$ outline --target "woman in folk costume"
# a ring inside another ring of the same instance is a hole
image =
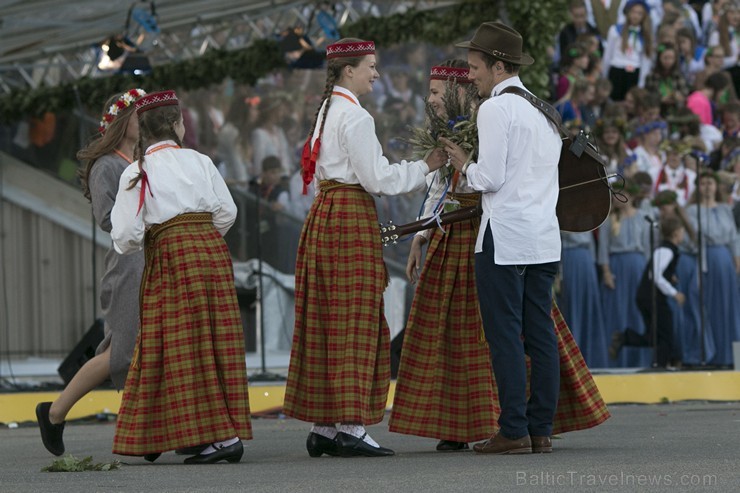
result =
[[[54,455],[64,454],[63,432],[65,418],[76,402],[110,377],[115,387],[120,391],[124,387],[138,328],[139,307],[138,290],[144,265],[143,251],[127,256],[117,254],[112,245],[105,257],[105,272],[102,278],[100,301],[103,316],[105,337],[97,349],[97,355],[84,364],[54,402],[43,402],[38,404],[36,412],[44,445]],[[77,153],[77,157],[85,163],[85,168],[79,172],[85,197],[91,202],[94,217],[99,227],[107,232],[111,232],[111,212],[117,193],[121,174],[131,162],[138,139],[138,123],[134,103],[140,97],[146,94],[142,89],[132,89],[121,94],[114,95],[105,105],[105,112],[100,123],[98,137]]]
[[[243,331],[234,284],[232,261],[223,237],[236,219],[236,207],[224,181],[209,157],[180,147],[185,130],[177,97],[172,90],[146,95],[136,103],[140,132],[138,159],[122,173],[118,194],[112,212],[112,236],[116,250],[125,254],[144,249],[146,261],[140,292],[141,316],[140,329],[117,420],[113,452],[122,455],[142,455],[151,462],[168,450],[202,446],[202,452],[184,460],[189,464],[214,463],[223,460],[238,462],[244,452],[240,439],[251,439]]]
[[[599,290],[598,273],[596,265],[596,243],[592,231],[575,233],[561,232],[561,258],[559,291],[557,299],[578,347],[588,365],[597,368],[608,367],[607,354],[607,338],[601,297]]]
[[[407,275],[412,282],[419,281],[406,328],[390,423],[390,431],[439,439],[437,451],[451,451],[468,449],[468,442],[485,439],[495,432],[500,411],[496,386],[492,373],[490,352],[482,328],[474,275],[474,249],[480,217],[425,231],[414,236],[407,266]],[[610,417],[582,357],[557,307],[553,304],[552,316],[554,329],[557,333],[561,367],[560,400],[554,424],[555,433],[590,428]],[[431,69],[429,103],[446,120],[454,115],[445,115],[444,97],[450,84],[461,93],[468,90],[469,81],[467,63],[461,60],[449,60]],[[445,199],[462,207],[475,206],[480,200],[480,194],[470,188],[465,177],[457,172],[449,174],[442,169],[433,175],[430,196],[425,204],[424,217],[432,216],[445,188],[450,187]],[[421,249],[428,241],[429,247],[421,275],[417,275],[421,262]]]
[[[376,138],[374,120],[360,104],[358,97],[370,93],[377,77],[374,42],[348,38],[327,46],[327,77],[323,100],[304,148],[303,162],[304,186],[317,179],[316,198],[304,224],[297,251],[295,294],[295,327],[284,407],[285,414],[314,424],[306,443],[309,455],[374,456],[393,455],[393,451],[379,446],[365,431],[364,426],[380,422],[383,418],[390,381],[390,336],[383,309],[383,293],[389,280],[383,260],[375,204],[371,194],[392,195],[424,188],[426,174],[441,167],[445,158],[442,151],[434,152],[427,160],[389,165]]]
[[[635,197],[641,193],[640,187],[633,181],[628,180],[621,191],[625,198],[612,200],[613,206],[608,218],[599,228],[597,261],[602,272],[601,297],[607,336],[607,340],[611,340],[628,327],[642,334],[647,330],[636,302],[635,297],[650,251],[650,239],[651,229],[643,214],[639,212],[635,205]],[[640,348],[626,348],[619,355],[619,359],[611,362],[613,367],[649,367],[652,361],[651,352]],[[610,354],[611,359],[616,359],[617,354]]]
[[[700,174],[697,192],[691,203],[686,209],[686,213],[693,228],[697,233],[702,244],[701,274],[704,293],[705,312],[707,331],[711,332],[715,349],[713,356],[706,351],[706,362],[716,365],[727,366],[733,363],[733,342],[740,341],[740,308],[737,276],[740,271],[740,241],[731,206],[727,203],[717,173],[705,171]],[[694,343],[699,346],[701,338]],[[701,231],[698,227],[701,220]]]
[[[677,201],[678,205],[682,207],[686,205],[689,199],[693,194],[696,181],[696,172],[687,167],[684,162],[685,157],[692,151],[690,143],[682,140],[666,140],[661,143],[661,147],[665,154],[665,162],[661,168],[651,170],[651,176],[653,180],[653,196],[662,191],[669,190],[676,192]]]

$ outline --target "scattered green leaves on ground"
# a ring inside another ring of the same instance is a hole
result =
[[[79,460],[70,453],[60,458],[56,459],[48,466],[41,469],[42,472],[71,472],[94,471],[106,471],[115,470],[120,468],[120,462],[116,460],[110,463],[93,463],[91,455]]]

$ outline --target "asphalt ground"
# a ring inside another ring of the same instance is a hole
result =
[[[611,405],[612,418],[594,429],[564,434],[555,440],[553,454],[505,456],[480,455],[470,451],[440,453],[435,450],[436,440],[389,433],[386,422],[368,428],[378,443],[396,450],[396,456],[387,458],[310,458],[304,448],[309,425],[292,419],[262,418],[253,420],[254,440],[244,442],[245,452],[240,464],[183,465],[183,457],[170,453],[164,454],[153,464],[138,458],[115,456],[110,452],[115,427],[113,422],[86,421],[68,423],[65,430],[66,451],[79,458],[92,456],[94,462],[121,461],[121,468],[113,471],[62,473],[40,472],[55,459],[44,449],[35,423],[24,423],[17,428],[0,427],[0,492],[274,492],[578,492],[582,491],[689,492],[740,492],[740,403],[687,403],[652,405]]]

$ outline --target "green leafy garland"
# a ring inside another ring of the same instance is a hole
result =
[[[26,116],[39,116],[46,112],[61,112],[73,109],[78,98],[90,109],[99,109],[111,94],[136,86],[145,86],[148,90],[175,89],[190,90],[209,87],[229,77],[238,83],[252,85],[260,78],[277,69],[286,68],[286,63],[276,41],[265,39],[256,41],[247,48],[236,50],[212,50],[197,58],[154,67],[151,73],[143,78],[126,75],[117,75],[101,78],[86,77],[52,87],[42,86],[36,89],[16,90],[0,98],[0,122],[11,122],[20,120]],[[414,9],[380,19],[367,17],[342,28],[342,36],[373,39],[379,48],[412,41],[444,45],[463,39],[483,21],[499,19],[499,6],[503,2],[513,26],[523,33],[525,44],[524,49],[535,57],[536,63],[522,72],[523,81],[535,94],[546,96],[549,88],[546,52],[567,13],[567,0],[463,0],[447,9],[418,11]]]

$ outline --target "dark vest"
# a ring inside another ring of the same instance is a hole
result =
[[[680,253],[678,247],[672,243],[664,240],[659,246],[670,249],[673,253],[673,257],[671,261],[666,267],[663,273],[663,276],[669,283],[674,284],[674,278]],[[649,262],[643,273],[637,294],[637,299],[643,301],[649,301],[651,298],[651,281],[649,277],[652,266]],[[656,300],[665,299],[665,295],[660,290],[656,288]]]

